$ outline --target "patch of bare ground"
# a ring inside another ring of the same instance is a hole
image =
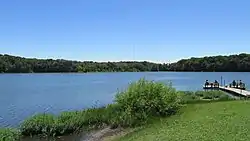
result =
[[[100,130],[94,131],[90,133],[83,138],[82,139],[81,141],[108,141],[115,140],[115,139],[125,135],[130,131],[129,129],[125,129],[121,128],[111,129],[110,127],[106,127],[106,128]]]

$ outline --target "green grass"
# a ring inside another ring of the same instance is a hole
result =
[[[165,140],[174,141],[212,141],[236,141],[234,140],[248,141],[250,138],[250,116],[249,112],[250,108],[250,101],[229,101],[225,102],[208,103],[200,104],[190,104],[183,108],[180,113],[169,118],[163,118],[155,120],[153,124],[150,124],[135,132],[129,134],[117,140],[124,141],[161,141]]]
[[[181,98],[181,102],[182,104],[195,103],[202,103],[214,101],[224,101],[235,100],[235,98],[231,97],[225,93],[221,91],[217,90],[213,90],[211,91],[198,91],[194,92],[190,91],[180,91],[179,94]]]
[[[106,108],[96,108],[94,109],[89,109],[81,111],[65,112],[64,112],[57,116],[49,114],[39,114],[31,117],[27,119],[22,123],[20,127],[20,131],[23,136],[32,136],[36,135],[51,136],[57,136],[69,134],[76,132],[82,131],[84,129],[88,130],[90,129],[103,127],[105,123],[108,123],[108,115],[106,114],[107,110]]]
[[[19,139],[20,135],[20,134],[17,130],[11,129],[0,129],[0,141],[14,141]]]

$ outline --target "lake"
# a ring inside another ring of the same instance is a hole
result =
[[[36,113],[52,113],[57,114],[63,111],[75,110],[79,110],[86,108],[105,105],[112,102],[117,91],[125,89],[131,81],[133,82],[143,77],[147,79],[167,83],[171,81],[174,87],[178,90],[201,90],[203,84],[206,79],[213,81],[216,79],[220,82],[220,77],[225,78],[226,83],[230,83],[233,79],[237,80],[241,80],[247,84],[250,84],[250,73],[236,73],[198,72],[140,72],[138,73],[88,73],[84,74],[78,73],[71,73],[67,74],[63,73],[53,74],[0,74],[0,85],[1,89],[0,96],[0,127],[8,127],[6,126],[14,127],[18,126],[22,120]]]

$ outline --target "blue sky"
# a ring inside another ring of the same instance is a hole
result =
[[[111,61],[128,60],[145,60],[157,62],[164,62],[175,61],[184,58],[188,58],[193,56],[222,55],[239,53],[242,52],[250,53],[250,0],[2,0],[0,3],[0,53],[4,53],[26,57],[47,58],[60,58],[78,60]]]

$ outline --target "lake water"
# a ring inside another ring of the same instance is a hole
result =
[[[51,113],[58,114],[59,112],[71,110],[80,110],[84,108],[91,108],[89,107],[104,105],[112,102],[115,95],[118,89],[121,90],[126,88],[129,83],[137,80],[143,77],[147,79],[167,83],[171,81],[174,87],[178,90],[201,90],[203,84],[206,79],[213,81],[216,79],[220,82],[220,77],[223,76],[228,84],[232,79],[241,80],[247,84],[250,84],[250,73],[216,73],[214,72],[208,73],[188,72],[190,73],[176,72],[142,72],[140,73],[95,73],[79,74],[75,73],[67,74],[0,74],[0,127],[12,126],[13,127],[17,126],[24,119],[36,113]]]

